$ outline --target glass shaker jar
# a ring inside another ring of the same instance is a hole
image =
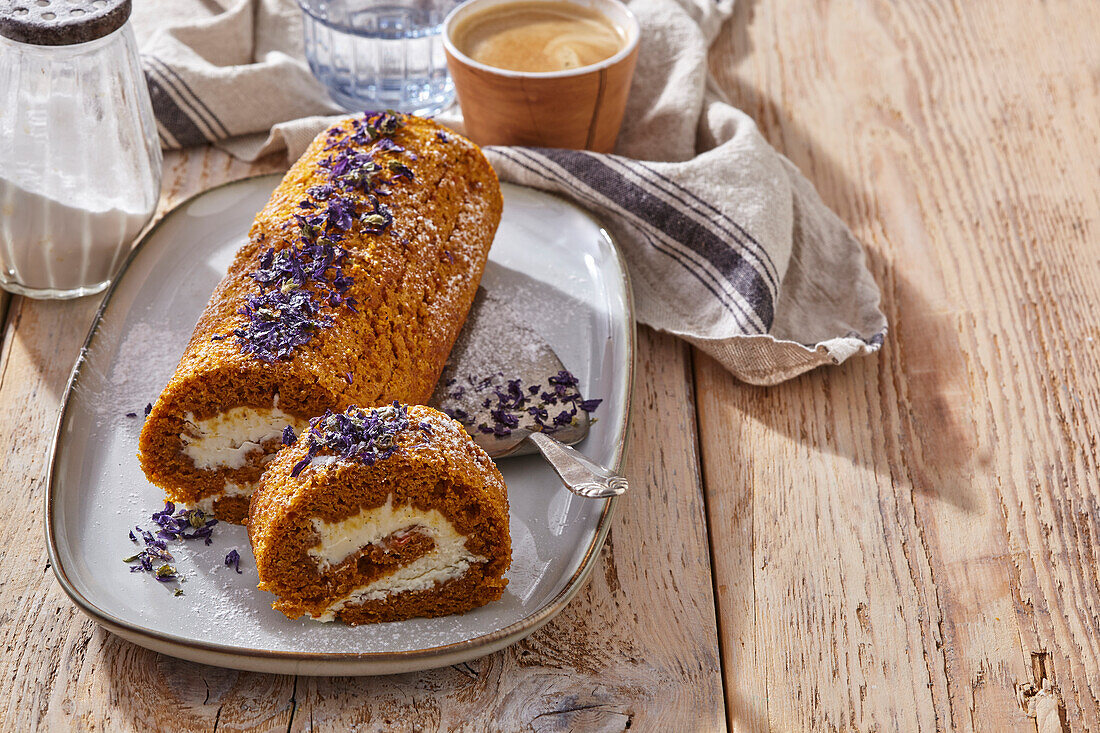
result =
[[[72,298],[102,291],[118,271],[135,238],[154,213],[160,190],[161,154],[149,95],[129,22],[132,0],[0,0],[0,288],[36,298]]]

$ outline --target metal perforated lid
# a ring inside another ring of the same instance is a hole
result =
[[[0,35],[19,42],[36,45],[49,46],[71,45],[92,41],[110,34],[122,26],[131,14],[131,0],[0,0]]]

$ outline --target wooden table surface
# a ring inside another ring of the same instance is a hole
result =
[[[1024,730],[1100,730],[1100,453],[1100,11],[1095,0],[829,0],[742,0],[714,50],[711,64],[721,84],[864,241],[892,329],[881,353],[767,389],[746,386],[676,339],[641,328],[628,474],[632,482],[592,581],[562,615],[524,642],[469,664],[388,678],[293,678],[206,667],[151,653],[102,631],[67,600],[46,562],[41,511],[50,437],[64,386],[99,299],[52,303],[0,297],[4,326],[0,369],[0,571],[0,727],[4,730],[583,730]],[[215,183],[279,168],[275,162],[249,167],[210,149],[167,156],[161,210]],[[1034,720],[1020,707],[1046,678],[1052,688],[1031,701]]]

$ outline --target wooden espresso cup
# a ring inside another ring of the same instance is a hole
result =
[[[480,145],[515,145],[583,149],[601,152],[612,152],[621,125],[637,56],[639,28],[636,18],[620,0],[568,0],[599,12],[623,31],[626,38],[624,46],[612,56],[595,64],[561,71],[545,72],[524,72],[493,67],[478,62],[461,52],[453,42],[453,31],[468,17],[496,6],[512,4],[517,0],[471,0],[453,10],[444,21],[443,36],[448,65],[463,114],[467,136]]]

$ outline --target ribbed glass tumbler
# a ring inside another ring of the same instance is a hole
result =
[[[454,88],[447,69],[441,34],[443,18],[460,0],[298,0],[303,12],[305,52],[313,74],[325,85],[336,102],[352,111],[391,109],[412,114],[431,115],[437,113],[453,100]]]

